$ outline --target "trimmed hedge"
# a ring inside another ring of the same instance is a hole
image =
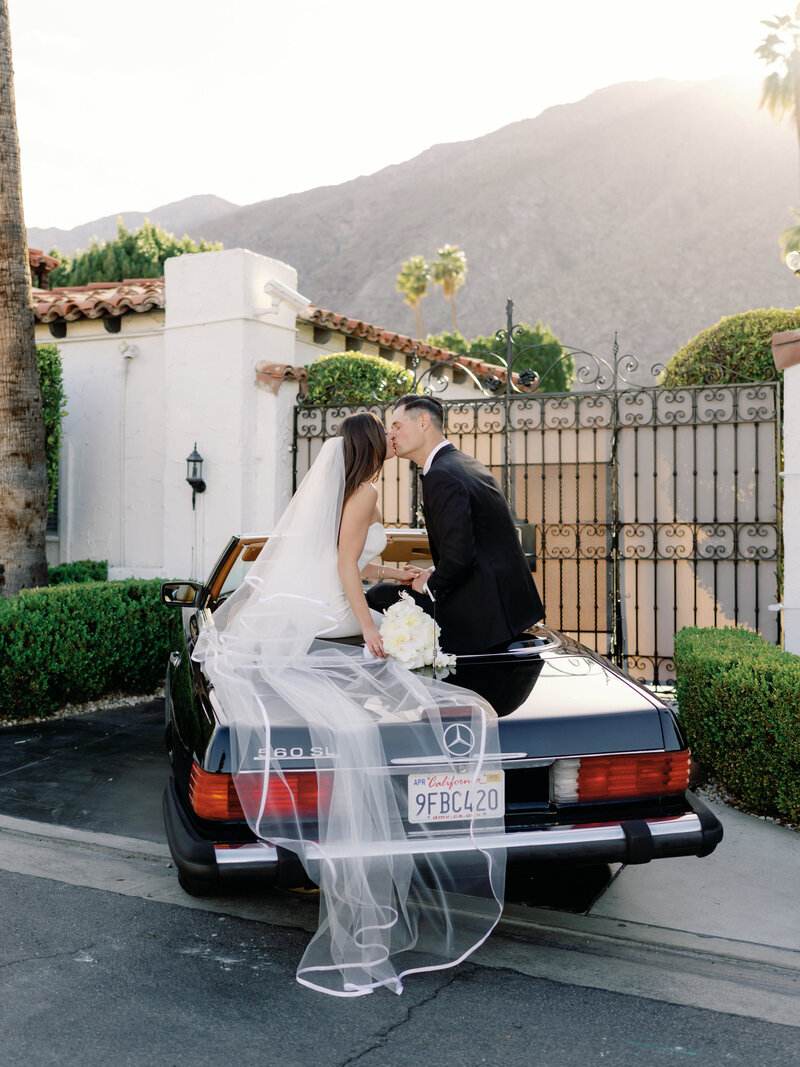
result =
[[[681,721],[696,759],[711,768],[721,783],[749,806],[760,813],[797,819],[800,815],[800,657],[781,651],[757,634],[740,628],[710,629],[684,628],[675,638],[676,687]]]
[[[53,566],[49,568],[49,582],[51,586],[70,583],[82,583],[92,581],[108,581],[108,561],[82,560]]]
[[[665,386],[697,386],[705,384],[729,384],[745,381],[761,381],[782,380],[782,373],[776,371],[771,348],[772,333],[800,328],[800,309],[780,309],[770,308],[754,310],[725,317],[693,338],[669,360],[660,383]]]
[[[382,357],[345,352],[324,354],[307,367],[308,375],[308,392],[305,402],[309,404],[352,404],[387,403],[412,390],[414,378],[412,372]]]
[[[142,693],[154,690],[165,678],[171,628],[179,623],[178,614],[163,607],[160,600],[160,580],[147,581],[134,579],[118,582],[91,582],[30,589],[0,603],[0,716],[10,719],[47,716],[67,703],[85,702],[109,693]]]

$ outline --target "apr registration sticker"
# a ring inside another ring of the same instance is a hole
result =
[[[422,823],[462,821],[498,818],[504,814],[504,771],[485,772],[473,777],[468,774],[446,773],[419,773],[408,776],[408,821],[412,823]]]

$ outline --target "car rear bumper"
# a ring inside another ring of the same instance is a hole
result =
[[[539,864],[645,863],[653,859],[678,856],[704,856],[712,852],[722,838],[723,830],[719,821],[704,804],[691,794],[686,794],[690,811],[674,816],[586,825],[545,826],[535,829],[498,834],[475,832],[475,843],[484,851],[506,850],[508,866],[532,866]],[[215,843],[199,836],[189,821],[175,788],[174,779],[170,780],[164,795],[164,816],[170,850],[177,867],[192,879],[210,887],[251,877],[278,885],[289,886],[303,884],[303,872],[296,857],[286,849],[266,842],[255,842],[237,845]],[[469,838],[438,836],[392,843],[392,853],[472,852],[475,846]],[[310,874],[314,880],[314,866],[322,854],[312,846],[308,858]]]

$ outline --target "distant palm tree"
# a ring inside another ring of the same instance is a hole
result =
[[[779,122],[788,116],[794,122],[795,132],[800,148],[800,4],[798,4],[793,15],[781,15],[762,22],[770,31],[755,50],[755,54],[770,68],[774,68],[763,80],[761,105]]]
[[[415,256],[402,264],[401,271],[397,278],[396,289],[404,295],[404,302],[414,309],[416,332],[418,338],[422,339],[424,335],[423,320],[420,305],[421,300],[427,295],[428,285],[431,275],[431,268],[424,256]]]
[[[11,596],[24,587],[48,584],[45,544],[45,530],[48,498],[42,401],[38,377],[28,249],[22,206],[19,147],[16,121],[9,20],[7,0],[0,0],[0,211],[0,596]]]
[[[432,276],[434,283],[442,286],[444,296],[450,300],[452,309],[453,327],[455,331],[459,332],[456,316],[455,305],[455,294],[457,290],[465,281],[467,270],[467,263],[466,254],[456,246],[446,245],[438,250],[439,259],[431,265]]]

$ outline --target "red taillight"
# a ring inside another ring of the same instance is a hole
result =
[[[240,774],[236,783],[232,774],[206,772],[193,763],[190,780],[189,795],[193,809],[200,818],[211,820],[245,820],[240,791],[244,790],[244,801],[249,811],[256,812],[260,808],[265,777],[261,771]],[[317,817],[319,803],[328,804],[331,795],[332,779],[330,775],[319,775],[314,771],[285,771],[285,782],[276,774],[270,774],[264,815],[279,818],[291,817],[295,812],[301,818]]]
[[[629,755],[613,755],[557,760],[553,772],[553,792],[556,803],[600,802],[621,799],[632,799],[684,793],[689,784],[690,754],[689,749],[676,752]]]

